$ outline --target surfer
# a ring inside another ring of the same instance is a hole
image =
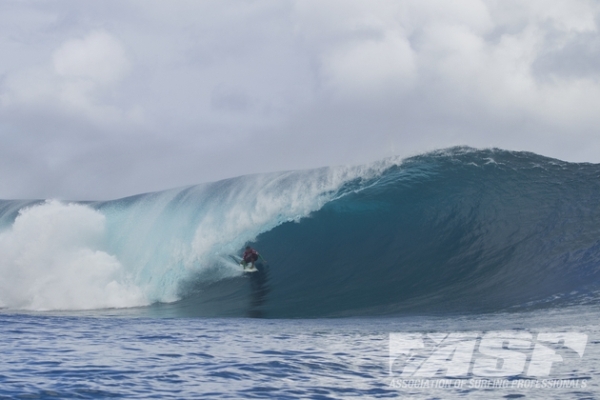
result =
[[[258,260],[259,256],[258,252],[249,246],[246,246],[245,253],[244,251],[242,265],[243,263],[244,268],[249,264],[251,264],[251,268],[255,268],[255,267],[254,263]]]

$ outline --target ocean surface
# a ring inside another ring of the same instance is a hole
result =
[[[253,175],[108,201],[0,200],[0,398],[174,398],[273,398],[277,399],[410,398],[477,398],[600,399],[600,329],[598,305],[600,298],[600,165],[564,162],[531,153],[457,147],[404,159],[391,158],[367,165]],[[244,273],[230,256],[239,255],[247,244],[257,249],[262,256],[256,273]]]

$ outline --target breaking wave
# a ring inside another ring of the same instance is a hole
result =
[[[405,159],[388,159],[371,165],[245,176],[222,181],[105,202],[71,203],[52,201],[0,201],[0,306],[9,309],[54,310],[145,306],[145,312],[167,315],[213,316],[302,317],[493,311],[596,301],[600,282],[600,205],[600,165],[568,163],[529,153],[465,148],[454,148]],[[268,262],[259,263],[259,272],[244,275],[231,258],[250,242]]]

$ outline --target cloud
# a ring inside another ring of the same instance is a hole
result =
[[[53,54],[53,64],[55,71],[58,75],[68,79],[83,79],[91,81],[96,84],[108,84],[117,81],[125,75],[131,67],[124,48],[116,38],[103,31],[95,31],[81,39],[72,39],[65,42]]]
[[[0,3],[0,83],[0,197],[110,198],[248,173],[367,162],[395,154],[406,156],[451,145],[491,146],[535,152],[572,161],[600,161],[599,115],[596,108],[600,101],[599,33],[600,3],[586,0],[518,0],[294,1],[184,1],[172,3],[132,1],[102,3]]]
[[[137,106],[132,106],[130,110],[125,110],[111,102],[110,91],[114,89],[121,79],[127,75],[131,68],[131,63],[122,44],[115,37],[104,31],[93,31],[82,38],[68,39],[57,48],[48,62],[11,73],[5,79],[5,89],[1,95],[0,99],[4,107],[17,106],[39,108],[47,108],[60,113],[82,115],[96,122],[121,122],[123,118],[140,121],[143,111]]]
[[[416,72],[415,57],[410,44],[406,37],[396,32],[385,33],[381,38],[371,38],[344,46],[324,56],[323,64],[324,76],[327,85],[331,85],[333,90],[343,97],[349,96],[358,97],[381,94],[391,91],[398,92],[411,87],[414,82]]]

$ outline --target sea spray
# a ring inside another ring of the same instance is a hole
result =
[[[129,283],[127,275],[117,257],[107,252],[104,245],[105,217],[99,212],[85,205],[73,204],[66,204],[56,201],[50,201],[21,209],[12,226],[8,229],[0,232],[0,271],[0,303],[2,307],[35,310],[84,309],[137,306],[147,304],[139,287]]]

